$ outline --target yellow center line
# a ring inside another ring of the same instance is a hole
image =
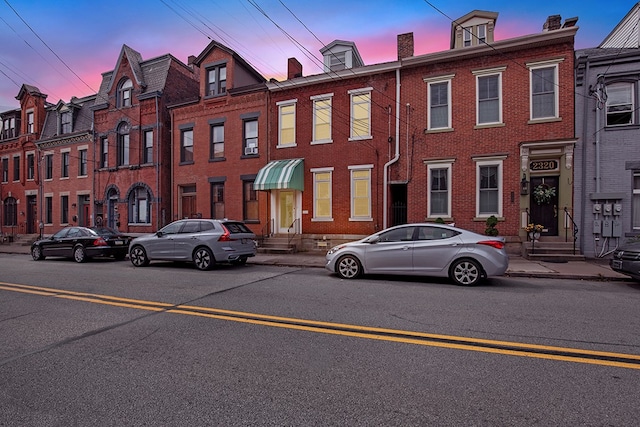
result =
[[[286,317],[189,305],[180,305],[112,296],[0,282],[0,290],[10,291],[122,307],[156,312],[165,311],[169,313],[193,316],[302,331],[417,345],[525,357],[634,369],[640,369],[640,355],[599,351],[486,339],[400,330]]]

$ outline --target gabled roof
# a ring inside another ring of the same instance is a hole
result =
[[[325,57],[327,52],[335,52],[337,47],[344,47],[353,52],[353,64],[352,68],[364,66],[364,63],[354,42],[350,41],[338,40],[334,40],[334,41],[320,49],[320,51]]]
[[[200,68],[203,62],[214,49],[219,49],[223,51],[232,56],[236,64],[240,65],[244,68],[256,79],[261,82],[265,82],[266,80],[257,70],[248,63],[239,55],[234,51],[226,46],[214,40],[212,40],[202,52],[198,55],[192,63]]]
[[[142,71],[141,64],[143,61],[141,54],[133,49],[124,44],[122,48],[115,67],[114,70],[115,71],[119,70],[122,62],[125,57],[126,57],[131,68],[134,77],[137,84],[142,87],[146,87],[144,76]],[[113,78],[109,83],[107,90],[110,91],[114,83]]]
[[[33,96],[45,97],[46,99],[47,95],[42,93],[36,86],[29,85],[27,84],[23,84],[20,89],[18,94],[16,97],[17,100],[21,100],[26,94],[29,94]]]
[[[455,44],[455,38],[456,30],[458,26],[464,26],[465,23],[474,18],[477,18],[491,20],[496,24],[499,13],[495,12],[480,10],[474,10],[453,21],[451,25],[450,48],[453,49]]]
[[[636,48],[640,47],[640,30],[639,26],[640,18],[640,2],[635,4],[627,14],[616,26],[606,38],[602,42],[599,47],[602,48]]]

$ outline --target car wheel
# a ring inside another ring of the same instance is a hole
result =
[[[242,257],[236,260],[231,262],[231,264],[236,265],[245,265],[247,262],[247,257]]]
[[[362,273],[362,267],[360,262],[355,256],[349,255],[345,255],[339,259],[336,265],[336,271],[338,275],[342,278],[347,279],[353,279],[359,277]]]
[[[73,253],[73,257],[76,262],[81,263],[85,262],[87,259],[85,250],[83,246],[79,245],[74,248]]]
[[[213,266],[215,262],[212,253],[208,248],[204,247],[200,247],[195,250],[193,257],[193,261],[196,267],[200,270],[210,270]]]
[[[142,246],[134,246],[130,251],[129,257],[132,264],[137,267],[141,267],[146,266],[150,263],[145,250]]]
[[[42,249],[38,246],[34,246],[32,249],[31,254],[32,254],[32,258],[37,261],[45,259],[45,257],[42,253]]]
[[[479,283],[483,275],[481,267],[476,261],[469,259],[458,259],[452,265],[449,274],[450,278],[455,284],[463,286],[473,286]]]

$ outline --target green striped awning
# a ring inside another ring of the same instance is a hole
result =
[[[267,165],[260,169],[254,182],[254,190],[292,189],[304,191],[304,174],[303,159],[292,159],[271,161]]]

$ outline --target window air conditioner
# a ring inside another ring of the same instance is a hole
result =
[[[258,154],[258,147],[245,147],[245,155]]]

